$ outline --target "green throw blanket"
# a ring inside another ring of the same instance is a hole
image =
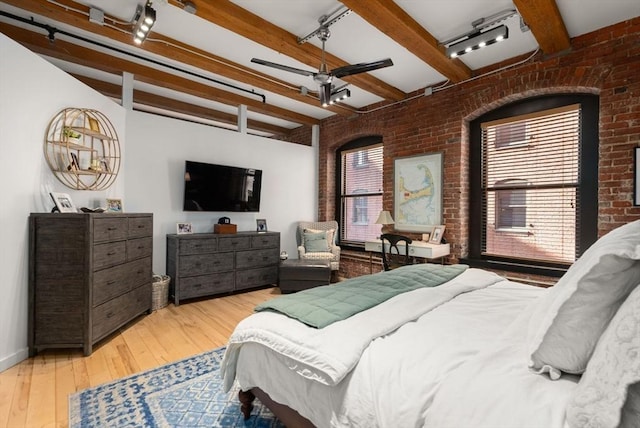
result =
[[[259,311],[269,310],[279,312],[315,328],[322,328],[360,312],[375,306],[399,294],[420,288],[437,286],[454,278],[466,270],[469,266],[463,265],[416,264],[403,267],[390,271],[348,279],[334,285],[322,286],[279,297],[258,305],[254,310]]]

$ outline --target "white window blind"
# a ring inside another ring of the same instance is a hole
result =
[[[482,123],[482,171],[483,217],[482,254],[508,258],[527,259],[566,263],[575,261],[577,254],[577,213],[580,201],[579,187],[580,131],[580,104],[576,104],[554,109]]]
[[[376,238],[380,235],[381,225],[375,223],[378,215],[382,208],[382,195],[383,183],[382,179],[383,157],[383,147],[381,143],[349,150],[341,151],[340,205],[341,243],[350,244],[358,244]]]

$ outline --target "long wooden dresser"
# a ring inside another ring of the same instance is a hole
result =
[[[29,221],[30,246],[29,269],[29,355],[34,356],[39,349],[81,347],[86,355],[90,355],[94,344],[141,314],[150,310],[151,304],[153,229],[153,215],[128,213],[31,213]]]
[[[214,234],[210,233],[188,234],[167,234],[167,256],[166,265],[167,273],[171,278],[170,293],[173,297],[175,306],[182,300],[236,291],[277,283],[280,246],[280,234],[276,232],[240,232],[233,234]]]

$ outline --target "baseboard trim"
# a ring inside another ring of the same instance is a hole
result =
[[[27,359],[28,359],[28,347],[18,351],[4,358],[0,359],[0,372],[2,372]]]

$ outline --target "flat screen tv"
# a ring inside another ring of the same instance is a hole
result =
[[[184,211],[235,212],[258,212],[260,208],[262,170],[197,162],[186,160],[185,165],[185,171],[184,202],[183,207]]]

